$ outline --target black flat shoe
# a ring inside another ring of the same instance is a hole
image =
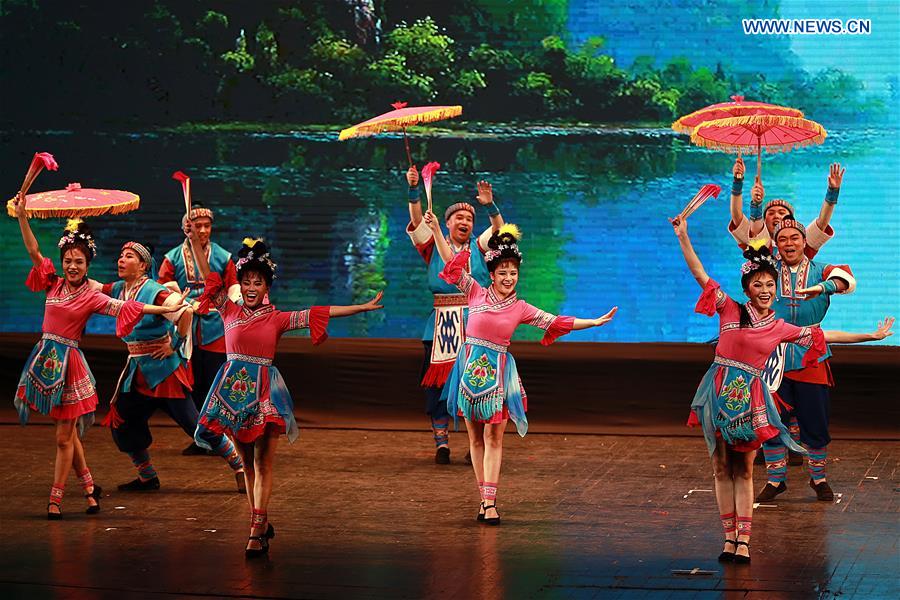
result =
[[[733,562],[737,564],[749,564],[751,561],[749,553],[750,544],[747,542],[737,541],[735,546],[743,546],[747,547],[748,551],[748,556],[738,555],[740,554],[735,553],[733,558]]]
[[[259,536],[250,536],[247,541],[258,541],[262,547],[258,549],[246,548],[245,551],[245,557],[250,558],[258,557],[267,554],[269,549],[268,536],[268,530],[265,535]],[[273,538],[274,536],[274,530],[273,532]]]
[[[215,452],[203,448],[192,442],[191,444],[182,450],[181,454],[185,456],[216,456]]]
[[[718,557],[718,562],[733,562],[737,552],[722,551]],[[734,545],[736,551],[737,542],[734,540],[729,540],[724,540],[725,543]]]
[[[51,506],[57,506],[58,509],[60,505],[55,505],[52,503],[48,503],[48,507],[47,518],[49,520],[61,520],[63,517],[61,512],[56,513],[49,510]]]
[[[828,501],[830,502],[834,500],[834,494],[826,480],[816,485],[811,478],[809,482],[810,487],[816,492],[817,500],[822,501]]]
[[[498,516],[489,518],[485,516],[483,522],[489,525],[495,526],[500,524],[501,520],[498,512]],[[486,516],[486,511],[492,508],[496,510],[496,503],[492,503],[494,504],[488,505],[484,504],[485,514]]]
[[[144,481],[139,478],[127,483],[118,485],[118,490],[123,491],[154,491],[160,489],[160,482],[157,476],[146,481]]]
[[[767,482],[763,489],[760,491],[755,500],[756,503],[762,503],[770,501],[780,494],[786,491],[786,484],[782,481],[776,486],[772,485],[771,483]]]
[[[446,465],[450,464],[450,451],[449,447],[440,447],[436,449],[435,460],[436,464]]]
[[[101,509],[100,504],[100,500],[102,496],[102,488],[98,485],[94,484],[92,493],[85,494],[85,498],[88,499],[92,498],[96,501],[96,505],[89,505],[86,510],[86,514],[95,514],[99,513]]]

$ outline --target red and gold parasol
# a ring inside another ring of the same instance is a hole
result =
[[[406,136],[406,128],[410,126],[438,121],[462,115],[462,106],[430,106],[408,107],[406,102],[396,102],[391,105],[396,109],[340,131],[339,140],[343,141],[350,138],[368,136],[390,131],[403,131],[406,150],[409,163],[412,164],[408,140]]]
[[[794,148],[823,143],[827,135],[826,130],[817,122],[800,117],[769,114],[756,114],[719,119],[701,123],[694,128],[691,134],[691,142],[696,145],[729,153],[757,153],[757,180],[761,175],[761,154],[763,149],[768,152],[788,152]]]
[[[64,189],[25,195],[26,213],[29,218],[82,217],[110,214],[121,214],[135,210],[139,207],[140,199],[138,195],[127,191],[84,188],[78,183],[71,183]],[[7,201],[7,214],[15,218],[16,198]]]
[[[736,95],[731,96],[732,102],[718,103],[700,109],[680,118],[671,125],[676,132],[691,134],[696,126],[706,122],[725,118],[755,115],[770,115],[792,117],[804,117],[803,112],[798,109],[760,102],[750,101],[745,101],[743,96]]]

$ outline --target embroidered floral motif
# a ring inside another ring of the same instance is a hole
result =
[[[224,388],[229,390],[229,399],[234,402],[244,402],[249,394],[254,394],[256,391],[256,383],[249,374],[246,368],[242,367],[242,369],[233,375],[225,378],[224,384]]]
[[[731,381],[722,391],[721,396],[725,398],[724,404],[727,409],[733,412],[742,412],[750,402],[750,392],[749,387],[742,374],[740,375]]]
[[[43,356],[39,359],[42,364],[41,377],[49,381],[55,380],[61,372],[63,364],[55,348],[51,348],[50,352]]]
[[[486,354],[482,354],[477,360],[470,362],[466,369],[465,374],[468,378],[470,384],[479,388],[484,387],[487,383],[492,382],[496,379],[496,371],[489,360]]]

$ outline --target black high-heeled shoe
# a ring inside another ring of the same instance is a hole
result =
[[[728,544],[732,544],[735,548],[735,551],[731,552],[726,551],[722,551],[719,556],[718,559],[719,562],[733,562],[736,554],[737,541],[727,539],[723,541]]]
[[[273,539],[275,536],[275,530],[272,524],[268,522],[267,526],[267,530],[265,534],[264,534],[267,539]]]
[[[259,549],[249,548],[245,548],[245,557],[250,558],[258,557],[267,554],[269,550],[268,535],[268,530],[266,534],[259,536],[250,536],[247,541],[255,541],[259,542],[261,547]]]
[[[749,554],[750,545],[748,542],[740,541],[735,542],[737,550],[737,546],[743,546],[747,547],[748,552],[748,556],[738,555],[740,554],[735,553],[733,560],[734,563],[739,564],[749,564],[751,561]]]
[[[477,522],[483,522],[485,519],[485,506],[483,500],[482,502],[479,511],[477,514],[476,519]]]
[[[61,520],[63,517],[61,512],[50,512],[50,506],[56,506],[59,510],[60,506],[58,504],[48,503],[47,510],[47,520]]]
[[[489,518],[485,516],[483,521],[487,524],[494,526],[499,525],[501,520],[498,511],[498,516]],[[496,512],[496,502],[490,505],[484,504],[485,514],[486,516],[486,511],[493,508]]]
[[[102,496],[102,488],[98,485],[95,484],[91,493],[84,495],[86,499],[92,498],[96,501],[96,505],[89,505],[86,510],[86,514],[96,514],[100,512],[100,500]]]

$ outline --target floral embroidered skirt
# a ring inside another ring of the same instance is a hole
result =
[[[781,421],[770,391],[757,373],[732,365],[713,363],[703,378],[693,400],[688,425],[701,425],[710,455],[714,452],[717,437],[721,439],[732,449],[743,452],[757,449],[766,441],[777,436],[787,446],[795,451],[805,453],[792,439]]]
[[[20,377],[14,402],[22,425],[27,423],[30,409],[57,420],[78,419],[80,432],[93,423],[93,415],[98,402],[94,378],[76,341],[45,334],[31,352]]]
[[[214,380],[202,409],[194,439],[199,446],[209,447],[200,435],[206,430],[217,434],[230,433],[238,442],[251,443],[261,436],[270,424],[275,426],[280,433],[285,433],[292,443],[297,437],[299,432],[293,413],[293,402],[286,385],[277,368],[271,365],[271,360],[245,357],[253,360],[228,359],[221,367]],[[262,360],[267,360],[269,364],[259,364]]]
[[[527,397],[522,386],[514,358],[501,346],[474,338],[468,338],[460,351],[444,386],[442,396],[447,402],[447,411],[457,419],[460,415],[473,422],[497,424],[505,419],[512,419],[521,437],[527,433]]]

